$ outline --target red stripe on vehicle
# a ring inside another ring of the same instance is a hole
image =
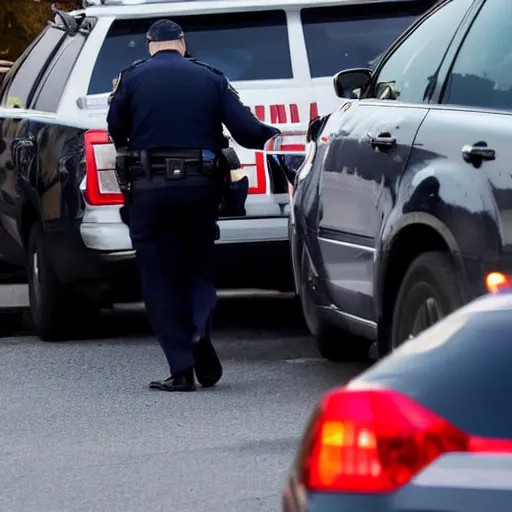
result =
[[[291,104],[290,107],[291,122],[294,123],[299,123],[300,121],[298,106],[295,104]]]
[[[278,122],[283,124],[287,123],[287,117],[286,108],[284,104],[281,104],[277,106],[278,108]]]
[[[315,103],[311,103],[310,108],[310,121],[318,117],[319,117],[318,108],[316,101]]]
[[[271,121],[270,119],[271,124],[274,124],[278,122],[278,106],[276,105],[271,105],[270,107],[270,111]]]
[[[253,187],[249,187],[249,194],[262,194],[266,193],[266,185],[265,162],[265,157],[264,153],[260,152],[256,152],[255,156],[256,164],[243,164],[241,168],[252,167],[256,167],[256,174],[257,184]]]
[[[266,121],[265,120],[265,107],[261,105],[259,105],[255,107],[255,116],[262,122]]]

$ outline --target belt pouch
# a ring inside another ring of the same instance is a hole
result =
[[[186,161],[183,159],[165,158],[165,179],[170,181],[179,180],[185,179],[187,177],[186,168]]]

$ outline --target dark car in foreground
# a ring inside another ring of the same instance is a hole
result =
[[[393,44],[373,71],[367,69],[345,70],[334,77],[336,93],[346,100],[339,110],[310,123],[307,155],[295,178],[289,230],[296,287],[309,328],[316,337],[321,354],[336,361],[368,350],[369,343],[377,342],[381,357],[460,307],[493,288],[508,283],[512,272],[512,175],[510,171],[512,125],[512,3],[508,0],[443,0],[420,19]]]
[[[512,504],[512,421],[510,365],[512,358],[512,292],[500,293],[477,299],[444,319],[398,349],[344,387],[327,393],[320,401],[311,416],[283,493],[283,512],[331,512],[336,511],[365,512],[509,512]]]

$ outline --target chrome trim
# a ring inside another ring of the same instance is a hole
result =
[[[326,308],[352,321],[357,322],[372,328],[377,328],[377,323],[373,321],[365,319],[349,313],[342,311],[333,304],[332,304]]]
[[[361,245],[348,242],[345,242],[329,238],[322,237],[318,237],[318,240],[321,241],[338,245],[340,245],[357,249],[363,250],[375,253],[376,249],[372,247]]]
[[[107,254],[109,258],[120,258],[131,257],[136,255],[136,251],[134,250],[127,250],[125,251],[109,252],[105,254]]]
[[[234,240],[230,239],[224,240],[220,239],[215,242],[216,245],[223,245],[230,244],[228,245],[244,244],[263,243],[282,242],[286,242],[289,238],[270,238],[266,239],[252,239]]]

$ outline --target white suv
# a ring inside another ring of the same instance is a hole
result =
[[[337,109],[341,103],[332,90],[332,75],[342,68],[371,67],[396,36],[431,4],[432,0],[371,1],[357,0],[299,0],[97,1],[86,0],[84,10],[56,14],[54,22],[48,25],[7,74],[0,88],[0,254],[7,263],[27,267],[32,315],[39,335],[48,340],[61,335],[65,327],[80,327],[69,319],[88,305],[91,311],[112,303],[140,299],[135,258],[127,227],[120,221],[119,210],[122,200],[113,171],[115,153],[106,135],[107,98],[121,69],[146,56],[145,33],[156,19],[169,18],[183,26],[191,55],[222,70],[259,119],[295,134],[281,144],[281,149],[297,150],[304,146],[304,134],[310,119]],[[287,290],[292,288],[287,229],[289,195],[285,177],[273,171],[263,152],[249,151],[234,145],[250,181],[245,217],[221,219],[218,246],[218,283],[220,287],[252,287]]]

